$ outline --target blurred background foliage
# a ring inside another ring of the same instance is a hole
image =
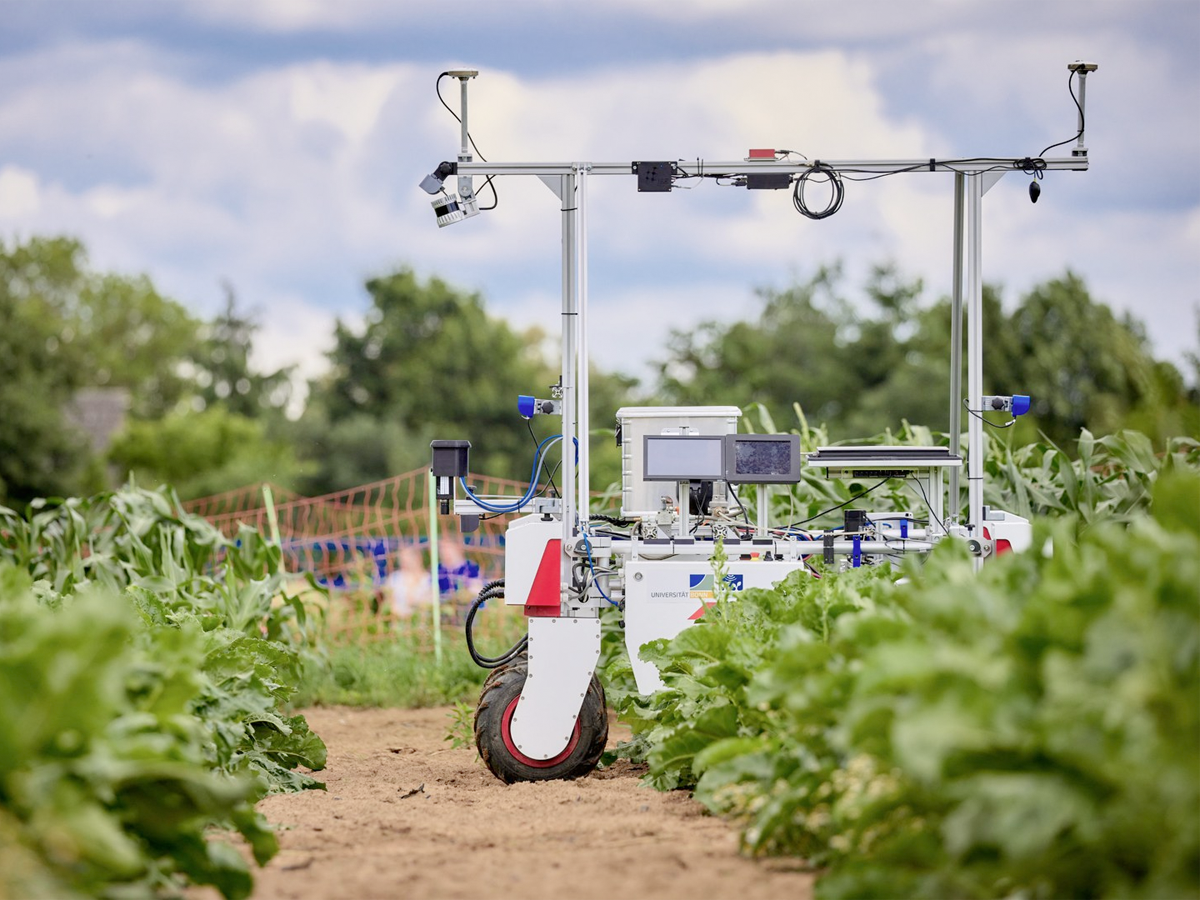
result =
[[[0,244],[0,503],[95,492],[133,477],[147,487],[170,482],[185,499],[265,480],[308,494],[321,494],[384,478],[425,465],[432,437],[471,439],[473,469],[502,477],[526,478],[534,442],[552,431],[555,421],[524,422],[515,413],[517,394],[547,395],[558,378],[558,360],[544,353],[545,333],[520,330],[488,312],[483,298],[404,268],[366,281],[367,310],[362,327],[336,322],[326,373],[302,389],[289,369],[261,372],[251,361],[258,324],[226,282],[223,313],[206,322],[158,292],[147,277],[93,271],[80,242],[60,236]],[[765,410],[778,422],[792,422],[797,403],[810,423],[825,423],[830,440],[857,439],[916,423],[944,432],[948,427],[949,299],[929,299],[922,284],[891,265],[879,265],[861,289],[848,284],[836,265],[784,290],[761,290],[742,322],[707,322],[672,334],[649,384],[622,373],[594,371],[592,377],[593,485],[620,480],[620,461],[610,432],[619,406],[725,404]],[[1084,427],[1099,436],[1130,428],[1144,432],[1160,450],[1172,436],[1200,437],[1200,340],[1183,368],[1155,357],[1139,321],[1115,315],[1069,270],[1010,303],[995,284],[985,287],[985,393],[1029,393],[1033,412],[1001,436],[1015,447],[1043,438],[1073,448]]]

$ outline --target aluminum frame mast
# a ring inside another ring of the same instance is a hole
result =
[[[680,160],[669,162],[676,178],[727,176],[733,178],[772,174],[797,177],[813,172],[891,174],[950,173],[954,175],[954,214],[950,396],[951,452],[958,451],[962,405],[960,375],[963,316],[966,324],[967,402],[969,411],[980,411],[983,393],[983,269],[982,197],[1000,178],[1011,172],[1032,172],[1037,178],[1045,171],[1085,171],[1090,167],[1084,139],[1084,107],[1086,76],[1098,66],[1076,60],[1067,66],[1079,79],[1078,132],[1069,156],[1047,158],[1007,157],[788,160],[784,159]],[[592,176],[637,176],[638,161],[494,162],[473,161],[470,152],[467,118],[467,82],[477,71],[463,70],[445,73],[461,80],[461,146],[457,164],[442,164],[438,171],[457,174],[461,193],[474,204],[473,177],[537,176],[560,198],[562,238],[562,470],[571,476],[563,478],[562,505],[563,572],[562,589],[566,601],[570,547],[588,523],[590,487],[589,433],[588,256],[588,186]],[[978,413],[967,418],[968,534],[979,537],[983,518],[983,421]],[[950,477],[947,523],[957,521],[959,506],[959,479],[956,470]]]

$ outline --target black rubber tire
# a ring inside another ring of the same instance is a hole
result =
[[[608,722],[605,694],[599,680],[593,675],[584,699],[571,741],[559,756],[547,761],[533,760],[520,754],[507,734],[510,710],[520,694],[526,679],[528,666],[526,654],[522,653],[512,662],[494,669],[483,686],[473,721],[477,748],[483,761],[496,776],[507,783],[577,778],[587,775],[595,768],[604,750],[608,735]]]

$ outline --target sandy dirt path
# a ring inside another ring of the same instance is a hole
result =
[[[452,749],[444,739],[448,725],[447,710],[374,710],[317,707],[304,713],[328,745],[327,790],[268,798],[259,808],[280,828],[281,853],[256,876],[255,900],[290,898],[600,898],[611,900],[646,898],[786,898],[808,900],[813,878],[790,863],[750,860],[737,854],[735,833],[727,823],[709,816],[684,792],[660,793],[639,786],[639,773],[623,762],[578,781],[504,785],[482,766],[473,749]]]

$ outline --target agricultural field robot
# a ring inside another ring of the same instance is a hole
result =
[[[604,692],[595,674],[601,651],[601,611],[618,606],[638,690],[649,694],[662,684],[656,666],[639,658],[639,647],[656,638],[671,638],[701,618],[714,595],[712,557],[723,547],[727,592],[770,586],[817,559],[834,568],[894,564],[908,554],[926,554],[941,540],[964,540],[980,566],[991,555],[1028,548],[1032,529],[1027,519],[983,505],[983,411],[1005,411],[1015,418],[1030,409],[1026,395],[983,395],[982,202],[985,192],[1007,173],[1031,174],[1030,197],[1036,201],[1044,171],[1088,169],[1084,133],[1085,80],[1096,64],[1070,62],[1069,87],[1079,115],[1076,135],[1033,156],[867,160],[799,160],[787,151],[757,150],[733,161],[476,162],[468,129],[467,84],[479,73],[462,69],[441,74],[460,83],[461,145],[455,161],[444,161],[420,184],[430,195],[439,227],[478,215],[475,179],[529,175],[540,179],[559,200],[562,236],[561,378],[548,397],[519,397],[518,415],[558,417],[562,427],[538,446],[530,488],[523,496],[478,496],[468,484],[469,440],[434,440],[431,470],[441,511],[461,516],[463,531],[472,531],[481,516],[510,515],[504,542],[504,580],[486,585],[467,615],[468,643],[475,661],[493,670],[482,691],[474,719],[478,750],[491,771],[506,782],[580,777],[597,766],[608,732]],[[706,178],[748,190],[790,190],[797,212],[818,220],[836,212],[843,198],[843,177],[884,176],[903,173],[950,173],[954,186],[948,446],[839,445],[802,455],[797,435],[739,433],[740,409],[731,406],[625,407],[616,414],[622,473],[620,517],[594,516],[589,478],[588,197],[591,179],[609,175],[634,179],[638,192],[668,192],[681,180]],[[803,465],[833,476],[915,480],[925,508],[918,513],[847,510],[841,527],[814,533],[771,521],[767,493],[773,485],[796,485]],[[529,629],[526,638],[498,658],[481,657],[469,640],[473,614],[488,599],[523,608]],[[554,453],[563,473],[560,496],[537,496],[538,473]],[[813,210],[804,195],[811,182],[829,193],[826,207]],[[967,517],[959,521],[960,478],[965,468]],[[966,459],[959,454],[963,410],[968,413]],[[967,389],[961,386],[964,317],[966,333]],[[742,498],[752,491],[757,497],[753,522]],[[1047,150],[1071,144],[1063,156],[1046,157]],[[458,191],[445,190],[452,176]]]

